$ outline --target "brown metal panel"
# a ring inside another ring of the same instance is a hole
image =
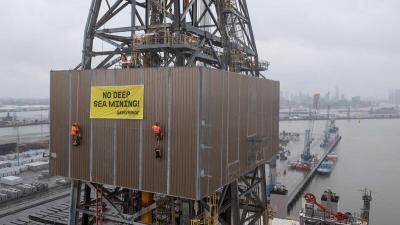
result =
[[[77,122],[78,115],[77,102],[79,98],[78,93],[79,91],[77,90],[79,81],[79,71],[69,71],[69,101],[67,104],[68,111],[69,113],[68,118],[69,126],[71,126],[73,122]],[[76,152],[82,148],[79,146],[74,146],[69,142],[69,149],[68,149],[70,157],[69,166],[69,176],[78,179],[84,180],[84,178],[81,174],[81,170],[79,160],[79,153]],[[81,132],[89,130],[88,129],[80,125]],[[86,140],[82,138],[82,143],[87,142],[87,138]]]
[[[68,177],[69,176],[68,172],[69,160],[68,148],[70,139],[69,132],[70,126],[68,118],[68,108],[66,103],[70,102],[69,101],[69,80],[68,71],[63,71],[59,72],[51,72],[50,79],[50,140],[50,150],[51,154],[50,161],[50,174],[54,176],[56,175]]]
[[[208,69],[204,68],[202,86],[203,90],[202,92],[205,99],[202,99],[202,116],[206,118],[202,127],[204,135],[202,133],[202,143],[206,149],[202,150],[203,155],[201,161],[203,168],[205,168],[205,175],[201,179],[201,189],[200,196],[203,197],[207,196],[217,189],[228,183],[229,168],[228,165],[228,137],[229,131],[227,127],[230,121],[229,114],[229,110],[228,81],[230,76],[228,72],[214,69]]]
[[[206,175],[208,175],[201,178],[201,196],[205,196],[209,193],[221,187],[226,182],[222,180],[225,175],[226,165],[226,147],[223,146],[223,139],[222,132],[225,128],[222,126],[224,125],[223,104],[222,105],[224,94],[223,86],[224,78],[228,76],[225,72],[203,68],[202,79],[202,109],[201,116],[202,122],[201,144],[203,145],[201,163]]]
[[[80,128],[81,136],[82,138],[80,146],[75,146],[69,145],[71,157],[70,162],[70,175],[77,179],[86,180],[90,180],[90,169],[89,164],[90,160],[89,156],[90,152],[90,121],[89,117],[90,101],[90,85],[91,75],[92,71],[69,71],[71,83],[70,90],[70,105],[69,116],[71,125],[72,123],[76,122]]]
[[[203,68],[199,74],[199,68],[175,68],[171,69],[160,68],[154,69],[77,71],[59,72],[51,79],[51,139],[52,153],[56,153],[57,157],[51,159],[51,174],[68,176],[68,164],[71,164],[70,173],[73,178],[161,193],[192,199],[206,196],[267,160],[269,156],[276,153],[278,148],[279,82],[240,75],[223,71]],[[89,118],[91,85],[124,85],[145,84],[144,120],[110,120]],[[160,122],[166,133],[161,145],[165,156],[160,160],[154,158],[155,139],[151,131],[151,125],[156,121]],[[82,146],[70,148],[69,128],[71,123],[76,121],[80,124],[83,136]],[[197,150],[201,145],[201,155],[198,163]],[[262,143],[251,141],[252,138],[263,140]],[[198,140],[198,128],[200,131]]]
[[[274,128],[272,112],[278,112],[273,101],[276,90],[273,89],[275,82],[270,80],[244,76],[233,73],[229,73],[211,69],[211,73],[203,72],[202,90],[203,94],[202,101],[202,123],[202,143],[206,149],[202,151],[202,165],[205,177],[201,177],[201,191],[200,195],[203,197],[208,195],[219,187],[231,182],[261,164],[266,162],[272,154],[277,148],[272,149],[273,143],[277,143],[272,136]],[[218,109],[221,113],[221,121],[226,121],[226,123],[219,123],[222,129],[218,130],[211,121],[218,115]],[[240,157],[236,157],[238,164],[242,167],[234,170],[235,163],[227,164],[236,158],[231,155],[237,154],[237,150],[239,150]],[[216,140],[210,139],[210,136],[214,137],[219,140],[219,145],[224,147],[218,150],[213,144]],[[228,171],[228,178],[229,182],[223,179],[223,171]],[[220,164],[216,164],[216,160],[219,156],[223,157]],[[238,121],[238,126],[232,126],[232,121]],[[213,149],[217,154],[211,153],[207,149]],[[226,88],[224,88],[224,79],[226,76]],[[219,174],[217,173],[218,167],[222,167]],[[229,152],[232,158],[229,157],[224,150]],[[224,146],[224,140],[227,140],[227,145]],[[236,147],[233,140],[236,140]],[[218,84],[220,80],[222,84]]]
[[[130,188],[139,189],[139,182],[140,170],[139,166],[141,165],[140,160],[140,145],[141,120],[116,120],[116,141],[115,145],[116,151],[116,166],[114,164],[116,177],[116,185]],[[115,85],[136,85],[143,84],[144,74],[143,70],[115,70]]]
[[[263,81],[256,78],[249,78],[250,87],[249,88],[249,117],[248,131],[248,135],[251,139],[261,139],[257,126],[261,122],[258,117],[259,113],[258,109],[259,105],[258,98],[259,94],[257,88],[257,83]],[[256,165],[257,161],[257,156],[259,152],[261,143],[257,140],[258,141],[250,141],[249,147],[246,152],[246,161],[242,165],[241,169],[243,174],[244,173],[251,169]]]
[[[92,128],[91,126],[92,134],[92,138],[91,142],[92,146],[92,180],[99,183],[110,184],[114,184],[114,168],[113,164],[114,158],[114,135],[114,131],[115,121],[107,119],[92,119]],[[92,86],[105,86],[114,84],[114,70],[94,70],[92,78]]]
[[[277,82],[273,83],[275,84],[271,84],[271,90],[272,90],[270,94],[271,110],[270,124],[271,124],[270,128],[271,136],[272,140],[270,148],[271,148],[270,154],[272,154],[268,157],[272,157],[272,155],[277,154],[279,149],[278,150],[279,140],[279,99],[280,98],[276,99],[277,95],[276,91],[278,92],[280,91],[276,87]]]
[[[220,91],[223,86],[224,79],[228,76],[228,73],[216,70],[213,70],[213,74],[218,72],[222,75],[216,77],[212,80],[211,87],[210,105],[213,107],[212,115],[212,121],[211,125],[212,129],[212,133],[210,137],[213,142],[212,146],[214,146],[211,157],[214,159],[214,163],[210,166],[212,166],[211,174],[213,178],[211,185],[212,189],[215,190],[221,187],[225,184],[227,175],[226,172],[226,167],[227,163],[224,159],[227,155],[226,148],[223,144],[223,138],[224,140],[223,132],[224,128],[223,127],[224,123],[223,118],[223,110],[221,102],[225,101],[224,100],[224,93]]]
[[[254,80],[250,77],[243,77],[242,82],[243,84],[241,92],[241,100],[242,112],[240,116],[241,123],[240,130],[240,156],[241,162],[240,160],[240,165],[241,175],[247,171],[249,156],[249,151],[256,146],[248,140],[249,138],[254,137],[255,133],[256,133],[254,125],[254,98],[253,100],[254,94],[255,84]]]
[[[264,160],[268,160],[270,158],[272,142],[273,142],[271,135],[271,129],[270,127],[272,126],[271,121],[272,117],[271,112],[272,114],[272,96],[270,95],[272,92],[272,83],[268,81],[269,82],[260,82],[260,90],[259,92],[262,96],[261,100],[262,110],[260,116],[261,114],[262,120],[261,126],[262,128],[262,132],[261,136],[265,138],[262,147],[262,155]]]
[[[197,168],[196,163],[197,147],[198,97],[198,81],[199,77],[197,68],[175,68],[171,70],[172,88],[171,132],[171,183],[170,194],[172,195],[190,198],[195,198],[196,192],[196,182]]]
[[[258,96],[257,100],[258,104],[257,109],[257,116],[258,120],[257,127],[257,132],[261,141],[260,145],[260,149],[258,153],[257,160],[258,161],[264,161],[266,157],[267,146],[269,141],[267,139],[271,138],[267,135],[266,122],[266,118],[267,112],[265,106],[267,103],[266,96],[264,88],[266,82],[257,82],[257,96]]]
[[[228,178],[229,173],[228,172],[228,132],[227,128],[228,120],[226,119],[228,110],[229,103],[228,102],[229,97],[228,94],[228,83],[229,75],[230,75],[227,71],[222,72],[218,70],[212,70],[214,76],[218,73],[222,73],[221,85],[220,92],[221,97],[220,100],[219,105],[221,105],[221,129],[220,133],[221,141],[221,166],[222,171],[221,175],[222,185],[224,185],[231,182]],[[240,123],[239,121],[239,125],[240,127]]]
[[[248,140],[247,142],[247,138],[249,134],[248,130],[249,118],[249,110],[250,112],[249,105],[250,107],[249,100],[249,91],[252,91],[249,87],[249,77],[242,77],[240,84],[240,97],[239,99],[240,103],[239,136],[239,144],[240,154],[241,164],[245,164],[245,163],[247,159],[247,152],[250,146]],[[232,180],[231,178],[230,183]]]
[[[274,129],[272,131],[272,139],[274,140],[272,148],[272,153],[274,154],[278,153],[279,145],[279,119],[280,99],[280,83],[276,81],[274,83],[274,97],[272,115],[272,121]]]
[[[199,150],[199,154],[200,158],[197,163],[199,163],[198,167],[200,171],[203,171],[203,176],[199,176],[200,193],[198,193],[202,196],[206,195],[209,191],[209,186],[211,177],[210,174],[210,152],[214,151],[210,138],[211,134],[210,130],[211,124],[210,111],[211,111],[209,103],[210,101],[210,79],[212,79],[211,71],[205,68],[200,68],[201,78],[201,109],[200,116],[201,121],[200,138],[200,142],[202,146]]]
[[[267,160],[271,157],[278,152],[278,123],[279,109],[277,104],[279,104],[279,99],[276,101],[276,97],[279,91],[276,87],[277,82],[273,81],[267,80],[263,86],[264,91],[263,92],[264,96],[263,98],[266,103],[265,110],[265,127],[267,134],[268,139],[265,145],[266,151],[264,150],[265,159]]]
[[[275,113],[280,109],[276,109],[277,103],[275,98],[276,96],[276,89],[274,83],[269,84],[269,95],[268,99],[271,107],[269,109],[269,122],[268,131],[271,137],[271,141],[268,147],[269,147],[269,155],[266,156],[270,158],[273,155],[278,153],[278,139],[277,141],[279,131],[277,130],[276,130],[278,122],[276,116],[279,114]],[[275,131],[277,132],[275,135]]]
[[[267,103],[268,104],[266,92],[264,88],[267,82],[257,82],[257,92],[259,93],[258,98],[259,105],[258,108],[258,113],[257,113],[259,121],[257,124],[258,125],[257,129],[259,134],[262,141],[258,158],[259,161],[263,161],[267,160],[266,156],[270,137],[268,133],[266,128],[267,124],[268,111],[266,107]]]
[[[229,73],[228,76],[227,85],[228,105],[226,115],[227,122],[226,126],[227,132],[227,159],[228,173],[227,175],[229,180],[232,180],[240,175],[240,161],[239,140],[240,138],[239,133],[239,129],[240,113],[241,115],[239,99],[240,95],[240,87],[239,85],[240,81],[240,77],[233,73]]]
[[[167,129],[168,119],[168,77],[169,71],[164,68],[156,68],[152,69],[146,69],[144,72],[145,96],[145,103],[144,107],[145,117],[143,121],[143,176],[143,184],[142,189],[154,192],[163,193],[167,193],[167,166],[168,154],[167,150],[169,133],[165,133],[164,139],[160,142],[159,146],[163,153],[163,157],[160,159],[156,159],[154,149],[158,144],[154,135],[151,129],[155,122],[158,122],[164,130]]]
[[[259,120],[260,120],[259,124],[260,136],[263,140],[261,147],[261,151],[260,154],[261,160],[267,160],[268,148],[269,145],[271,141],[270,135],[268,131],[269,130],[265,128],[268,126],[268,115],[269,117],[268,108],[268,93],[266,89],[267,85],[270,82],[259,82],[257,83],[258,87],[258,93],[260,94],[259,103],[260,104],[259,109]]]

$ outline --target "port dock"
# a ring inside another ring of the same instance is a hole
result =
[[[310,182],[315,175],[320,164],[324,161],[328,154],[332,152],[340,141],[341,140],[341,136],[339,136],[330,146],[326,148],[326,151],[325,151],[320,159],[315,165],[309,173],[299,182],[289,194],[287,204],[287,212],[291,212],[290,211],[295,204],[297,200],[300,196],[301,194]]]

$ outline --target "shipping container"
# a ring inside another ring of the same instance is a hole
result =
[[[190,68],[159,68],[104,70],[51,71],[50,124],[50,174],[86,181],[118,186],[191,199],[200,199],[206,196],[264,163],[278,151],[279,95],[279,82],[225,71],[200,67]],[[143,119],[90,119],[91,101],[91,87],[120,85],[144,85]],[[79,125],[82,139],[79,146],[73,146],[70,134],[71,125],[75,122]],[[160,124],[164,132],[164,138],[158,144],[151,128],[156,121]],[[158,145],[162,151],[162,159],[156,158],[154,149]]]

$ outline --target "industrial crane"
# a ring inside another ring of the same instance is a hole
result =
[[[315,93],[313,99],[313,103],[312,108],[310,112],[310,116],[311,124],[309,129],[305,130],[305,141],[303,153],[302,152],[301,159],[302,163],[307,164],[309,164],[312,158],[311,151],[310,153],[311,144],[313,140],[312,135],[313,134],[315,118],[314,115],[317,115],[319,107],[319,101],[320,95],[319,93]]]
[[[272,156],[272,158],[268,161],[269,169],[269,185],[266,187],[268,188],[267,193],[270,194],[273,192],[281,194],[286,195],[288,191],[284,185],[277,182],[277,176],[276,164],[277,158],[276,156]]]
[[[333,212],[331,211],[326,207],[317,201],[315,195],[311,193],[306,193],[304,196],[305,199],[307,203],[310,203],[315,205],[322,211],[327,213],[336,218],[336,220],[341,221],[348,219],[349,217],[348,213],[337,212]]]
[[[322,144],[321,143],[320,147],[327,147],[329,143],[329,135],[330,119],[330,105],[328,105],[327,112],[327,120],[325,125],[324,138]]]
[[[369,223],[370,207],[372,199],[372,192],[368,190],[366,188],[362,190],[362,199],[364,204],[361,212],[361,216],[363,220],[368,222],[369,225]]]

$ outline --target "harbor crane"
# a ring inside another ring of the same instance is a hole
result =
[[[363,206],[361,213],[361,218],[369,224],[370,212],[370,207],[372,199],[372,192],[365,188],[365,189],[362,190],[362,194]]]
[[[301,159],[302,163],[307,164],[309,164],[311,162],[312,156],[310,150],[313,139],[312,137],[313,133],[315,120],[315,116],[317,115],[319,107],[319,103],[320,95],[319,93],[315,93],[313,99],[313,103],[312,108],[310,114],[311,123],[310,128],[305,130],[305,141],[303,153],[302,152]]]

